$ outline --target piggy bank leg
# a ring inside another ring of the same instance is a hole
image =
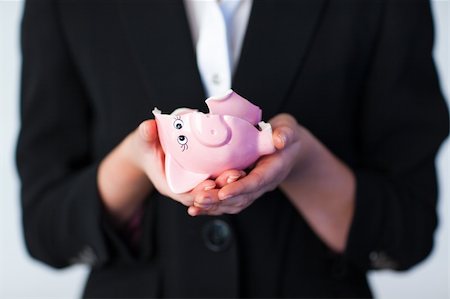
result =
[[[210,175],[208,174],[197,173],[186,170],[179,165],[168,153],[165,158],[165,167],[166,177],[168,185],[172,192],[178,194],[187,192],[191,190],[204,180],[208,179]]]
[[[275,152],[275,147],[273,142],[272,129],[271,125],[268,123],[262,121],[258,123],[258,126],[260,130],[258,138],[258,152],[262,155],[266,155]]]

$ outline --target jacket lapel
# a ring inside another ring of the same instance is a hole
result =
[[[118,0],[117,2],[120,19],[128,39],[136,66],[139,70],[149,98],[149,103],[157,103],[164,112],[170,112],[177,108],[192,105],[194,109],[204,107],[204,92],[197,66],[190,30],[182,0],[122,1]]]
[[[254,0],[247,30],[239,62],[233,78],[232,88],[237,92],[263,108],[265,120],[276,114],[289,93],[290,86],[301,68],[324,4],[325,0],[285,0],[281,1],[265,0]],[[125,34],[128,38],[134,57],[134,62],[139,69],[150,100],[161,105],[165,112],[170,112],[179,107],[190,105],[194,108],[204,108],[205,94],[197,67],[195,53],[184,6],[181,0],[123,1],[117,0],[118,8]]]
[[[262,107],[265,120],[275,115],[288,95],[292,83],[298,73],[299,73],[321,13],[325,0],[296,0],[288,1],[254,0],[252,9],[239,63],[233,81],[233,89],[245,97]]]

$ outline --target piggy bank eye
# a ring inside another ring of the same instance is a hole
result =
[[[181,135],[179,136],[178,136],[177,140],[180,145],[184,145],[186,144],[188,140],[186,136],[182,135]]]
[[[188,149],[188,143],[187,145],[188,139],[186,136],[182,135],[180,135],[179,137],[178,135],[177,141],[181,146],[181,148],[183,152]]]
[[[174,124],[173,124],[176,129],[178,130],[182,129],[183,125],[183,121],[181,119],[177,118],[176,120],[175,118]]]

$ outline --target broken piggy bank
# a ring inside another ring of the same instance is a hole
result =
[[[245,169],[255,162],[260,156],[273,153],[275,149],[272,138],[272,130],[270,124],[261,121],[261,109],[240,96],[230,89],[224,96],[207,98],[206,103],[210,112],[206,114],[193,109],[183,108],[176,109],[172,114],[163,114],[156,107],[153,111],[156,121],[160,142],[165,154],[165,172],[169,188],[175,193],[183,193],[189,191],[201,182],[209,178],[215,178],[227,169]]]

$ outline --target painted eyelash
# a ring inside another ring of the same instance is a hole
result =
[[[180,116],[176,116],[173,123],[173,126],[178,130],[182,129],[182,128],[184,125],[183,121],[182,121]]]
[[[188,149],[188,144],[187,143],[183,145],[181,145],[182,152],[183,152]]]

